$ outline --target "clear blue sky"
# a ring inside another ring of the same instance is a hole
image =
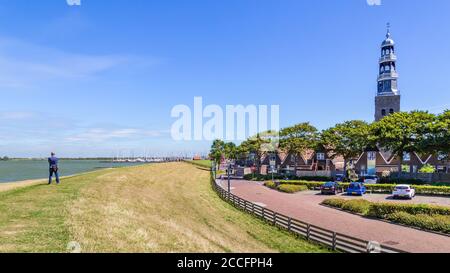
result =
[[[366,0],[155,0],[112,1],[83,0],[80,7],[68,6],[65,0],[38,1],[18,0],[0,0],[0,153],[12,156],[43,156],[53,149],[61,156],[110,156],[117,153],[165,153],[207,151],[209,142],[173,142],[168,132],[174,120],[169,114],[175,104],[192,105],[194,96],[203,96],[205,104],[280,104],[282,127],[306,120],[323,129],[345,120],[356,119],[373,120],[379,47],[385,35],[387,22],[391,23],[393,37],[397,43],[398,67],[403,110],[421,109],[439,112],[450,107],[450,0],[382,0],[381,6],[369,6]]]

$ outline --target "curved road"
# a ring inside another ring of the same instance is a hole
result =
[[[288,194],[269,189],[260,183],[251,182],[240,180],[232,180],[232,191],[235,195],[257,204],[265,206],[270,209],[299,220],[327,229],[369,241],[376,241],[382,244],[406,251],[420,253],[450,253],[450,237],[436,234],[372,219],[365,218],[360,216],[325,207],[320,205],[321,201],[327,198],[311,191],[294,194]],[[221,185],[226,189],[226,181],[219,181]]]

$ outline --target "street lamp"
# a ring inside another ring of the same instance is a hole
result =
[[[231,182],[230,178],[231,170],[231,163],[232,162],[228,163],[228,171],[227,169],[228,175],[227,175],[228,177],[228,193],[231,193]]]

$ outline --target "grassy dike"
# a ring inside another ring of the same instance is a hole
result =
[[[209,172],[187,163],[168,163],[98,171],[64,179],[59,186],[41,184],[0,192],[0,252],[66,252],[67,242],[76,241],[81,245],[83,252],[328,252],[324,248],[296,238],[286,232],[282,231],[236,209],[221,200],[211,188],[209,181]]]

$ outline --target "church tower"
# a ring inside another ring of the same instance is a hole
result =
[[[401,111],[400,106],[401,97],[398,88],[398,76],[396,64],[397,58],[395,54],[395,43],[391,37],[390,26],[388,23],[386,38],[382,43],[381,48],[381,57],[379,61],[379,68],[378,85],[377,94],[375,100],[375,120],[378,121],[390,114]]]

